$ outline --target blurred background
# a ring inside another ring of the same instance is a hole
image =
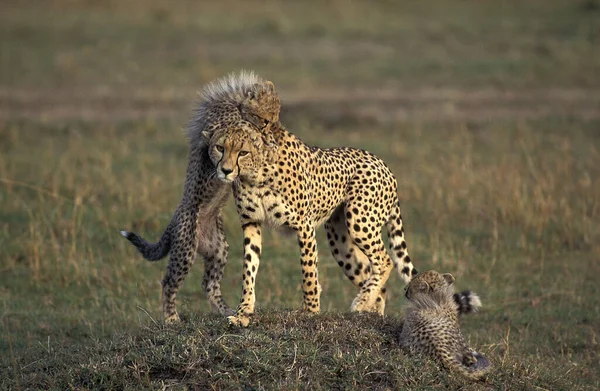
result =
[[[167,262],[147,263],[119,234],[119,229],[134,229],[150,240],[159,239],[181,197],[188,151],[183,129],[203,84],[231,72],[247,68],[274,82],[282,98],[282,123],[308,143],[325,147],[345,145],[369,150],[385,160],[397,176],[409,248],[417,268],[452,272],[460,289],[472,288],[481,294],[485,310],[466,325],[470,338],[495,360],[514,357],[540,365],[536,376],[597,385],[600,298],[597,285],[600,249],[600,2],[594,0],[462,1],[163,1],[3,1],[0,5],[0,310],[1,328],[0,348],[13,363],[24,351],[40,343],[74,344],[122,331],[131,331],[160,317],[160,283]],[[299,256],[295,238],[271,233],[266,236],[257,292],[260,307],[299,308],[301,301]],[[322,308],[326,311],[346,311],[357,291],[336,266],[320,230]],[[225,209],[231,254],[222,286],[229,304],[237,303],[241,288],[241,230],[232,204]],[[200,259],[185,282],[177,304],[183,316],[210,311],[201,289],[202,263]],[[403,305],[401,280],[391,277],[388,313],[398,313]]]

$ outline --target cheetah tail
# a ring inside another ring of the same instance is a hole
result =
[[[389,244],[392,255],[392,259],[400,276],[407,284],[417,272],[413,265],[410,257],[408,253],[404,232],[399,203],[393,209],[386,226],[388,232]]]
[[[469,290],[466,290],[459,293],[454,293],[453,298],[456,303],[458,307],[458,315],[464,315],[476,312],[481,306],[481,301],[479,297],[476,293]]]
[[[130,241],[138,250],[147,261],[157,261],[165,257],[169,253],[171,246],[170,230],[167,227],[160,240],[156,243],[149,243],[137,233],[126,231],[120,231],[121,235]]]

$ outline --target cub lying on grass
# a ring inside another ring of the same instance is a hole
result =
[[[426,271],[415,275],[405,289],[405,294],[409,302],[405,312],[405,319],[400,336],[400,344],[406,349],[428,355],[438,360],[447,368],[457,372],[471,379],[479,379],[491,370],[491,363],[485,356],[469,348],[460,331],[458,318],[460,314],[475,312],[481,305],[479,298],[474,292],[465,291],[458,294],[454,293],[454,277],[450,274],[441,274],[436,271]]]

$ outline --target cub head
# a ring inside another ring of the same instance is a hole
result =
[[[274,132],[278,127],[280,104],[279,97],[272,82],[259,79],[252,75],[244,74],[218,80],[207,87],[204,93],[204,101],[200,106],[189,133],[193,144],[203,146],[208,145],[208,153],[216,169],[216,176],[226,182],[232,182],[239,178],[251,180],[259,173],[260,167],[273,162],[277,156],[277,142]],[[248,78],[258,81],[252,84],[245,84]]]
[[[440,291],[449,289],[454,283],[455,279],[451,274],[447,273],[442,274],[434,270],[430,270],[416,274],[405,288],[405,297],[410,300],[419,294],[430,294],[440,292]]]

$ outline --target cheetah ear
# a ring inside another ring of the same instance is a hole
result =
[[[424,291],[429,291],[431,290],[430,285],[426,282],[424,282]]]
[[[430,287],[429,284],[425,281],[418,281],[415,286],[415,290],[419,292],[425,292],[429,291]]]
[[[455,282],[455,278],[449,273],[444,273],[446,274],[442,274],[442,277],[447,281],[449,285],[451,285]]]
[[[201,132],[202,136],[205,140],[205,141],[209,142],[211,138],[213,133],[209,131],[205,130]]]

